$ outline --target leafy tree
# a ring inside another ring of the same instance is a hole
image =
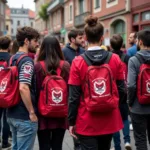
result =
[[[47,14],[47,9],[49,5],[50,4],[46,4],[42,5],[40,10],[38,14],[39,14],[40,18],[45,22],[45,27],[47,30],[47,24],[49,17],[48,12]]]

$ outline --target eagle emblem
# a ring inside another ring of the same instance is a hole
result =
[[[6,78],[2,80],[0,86],[0,92],[4,92],[7,86],[8,80],[7,78]]]
[[[99,82],[98,80],[94,82],[94,90],[96,94],[103,95],[101,94],[105,93],[106,89],[106,84],[104,80],[100,80]]]
[[[52,101],[58,104],[59,103],[62,101],[63,95],[62,91],[60,89],[59,91],[53,90],[52,93]]]
[[[147,92],[150,93],[150,82],[147,82],[146,87]]]

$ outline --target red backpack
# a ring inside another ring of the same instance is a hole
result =
[[[16,64],[17,65],[13,66],[13,61],[12,61],[14,57],[14,56],[11,57],[9,63],[9,67],[7,67],[7,62],[0,63],[1,68],[0,73],[0,107],[4,108],[8,108],[14,106],[19,103],[20,99],[21,99],[20,96],[19,87],[18,70],[17,66],[21,59],[27,56],[25,55],[21,55],[16,62]],[[3,70],[2,68],[3,66]]]
[[[38,105],[38,108],[39,112],[42,116],[49,117],[59,118],[66,117],[68,112],[68,99],[67,101],[68,95],[67,84],[64,80],[60,75],[61,75],[61,69],[64,63],[64,61],[60,61],[60,66],[57,70],[57,75],[51,75],[46,72],[45,62],[43,61],[40,62],[42,68],[46,74],[46,75],[43,81],[42,86],[40,93]]]
[[[88,65],[88,69],[86,73],[86,77],[84,87],[84,98],[87,110],[91,112],[105,113],[110,112],[117,108],[118,106],[119,99],[118,92],[115,80],[114,80],[112,72],[108,63],[112,55],[112,53],[109,53],[106,60],[105,60],[104,64],[102,64],[98,66],[93,66],[87,57],[86,54],[81,55]]]
[[[136,57],[139,61],[141,65],[140,66],[139,72],[137,80],[137,94],[138,100],[140,104],[150,104],[150,64],[147,64],[142,57],[143,56],[141,56],[137,54],[135,55]]]

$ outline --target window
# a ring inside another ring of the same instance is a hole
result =
[[[95,8],[99,8],[100,6],[100,0],[95,0]]]
[[[9,26],[7,24],[6,26],[6,30],[8,31],[9,30]]]
[[[82,14],[84,11],[84,0],[79,0],[79,14]]]
[[[150,11],[145,11],[147,12],[143,12],[142,15],[142,21],[149,21],[150,19]]]
[[[17,25],[20,26],[20,21],[17,21]]]
[[[11,20],[11,24],[13,24],[13,20]]]
[[[11,33],[13,34],[13,29],[11,29]]]
[[[135,14],[133,17],[133,22],[135,23],[139,22],[139,14]]]
[[[122,37],[125,44],[126,42],[126,37],[125,26],[125,22],[124,21],[119,19],[120,20],[116,20],[112,25],[112,28],[113,32],[111,33],[116,34],[120,34]]]
[[[72,20],[72,16],[73,12],[72,14],[73,9],[72,11],[72,5],[70,5],[70,18],[69,16],[71,22]]]

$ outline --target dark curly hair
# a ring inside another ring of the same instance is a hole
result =
[[[30,41],[33,39],[37,39],[38,40],[40,36],[40,35],[37,30],[34,29],[30,27],[21,27],[23,28],[18,28],[17,31],[16,38],[19,46],[23,46],[24,45],[24,41],[26,38]]]

